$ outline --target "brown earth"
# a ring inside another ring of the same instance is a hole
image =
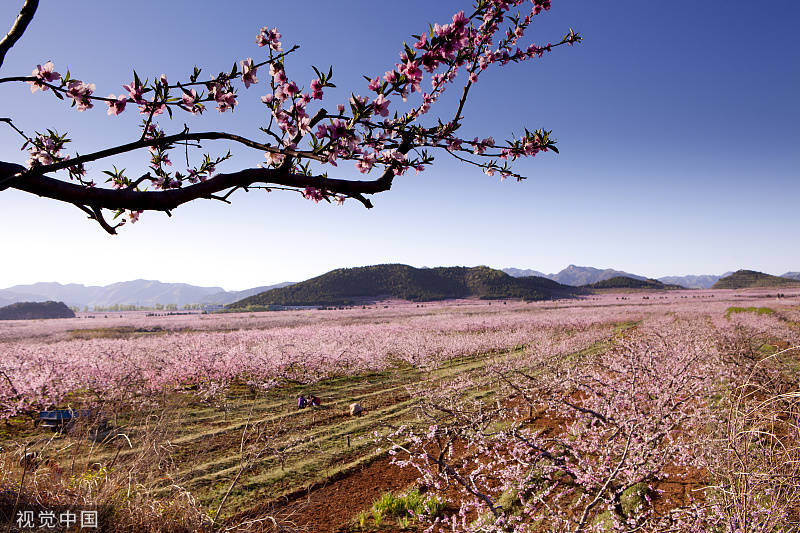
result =
[[[244,525],[249,521],[269,515],[276,521],[260,522],[255,530],[266,531],[329,533],[349,531],[357,528],[353,522],[357,514],[371,505],[382,493],[401,489],[413,483],[418,477],[417,471],[411,468],[404,468],[391,464],[389,457],[382,457],[359,469],[349,472],[311,489],[295,493],[282,500],[270,503],[235,516],[230,520],[231,524],[240,523]],[[380,531],[392,531],[382,527]]]

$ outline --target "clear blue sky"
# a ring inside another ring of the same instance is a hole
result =
[[[393,191],[374,197],[375,209],[368,211],[355,202],[341,207],[314,204],[288,193],[236,193],[233,207],[205,200],[176,210],[172,219],[150,212],[115,238],[107,235],[74,207],[12,191],[0,192],[1,287],[44,280],[98,284],[140,278],[239,288],[287,280],[301,280],[334,268],[396,261],[421,266],[486,264],[556,271],[570,263],[622,269],[645,275],[718,273],[743,267],[779,274],[800,268],[800,129],[800,41],[796,40],[800,6],[795,0],[676,2],[555,0],[551,12],[537,19],[530,33],[538,42],[555,41],[571,26],[584,35],[585,43],[533,62],[497,70],[479,83],[468,106],[463,136],[506,136],[527,126],[552,128],[562,155],[544,154],[517,167],[530,180],[504,183],[442,158],[426,172],[397,179]],[[0,75],[27,75],[35,65],[52,59],[62,74],[68,65],[74,77],[97,83],[97,95],[118,94],[134,68],[142,75],[182,78],[195,63],[209,73],[231,68],[232,61],[261,55],[253,40],[262,25],[278,26],[285,43],[303,46],[287,65],[290,76],[310,81],[311,65],[334,66],[335,82],[343,90],[325,97],[330,109],[352,90],[367,93],[361,74],[381,74],[396,62],[404,40],[426,28],[428,22],[446,22],[465,2],[406,1],[288,2],[243,1],[217,4],[212,10],[204,2],[43,2],[28,32],[7,57]],[[103,107],[79,114],[46,94],[31,95],[27,85],[0,85],[1,113],[29,132],[50,127],[69,132],[78,151],[85,152],[135,137],[138,115],[128,111],[118,118],[107,117]],[[242,94],[236,112],[202,118],[203,128],[224,128],[254,136],[263,115],[264,71],[259,85]],[[0,128],[0,160],[25,162],[18,136]],[[261,153],[240,153],[221,170],[233,170],[263,161]],[[0,22],[9,28],[22,0],[0,4]],[[123,157],[116,165],[138,170],[143,157]],[[202,125],[184,114],[171,127]],[[355,176],[348,164],[341,175]]]

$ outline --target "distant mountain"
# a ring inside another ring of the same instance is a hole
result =
[[[718,281],[722,278],[730,275],[733,272],[728,272],[721,275],[697,275],[675,276],[669,276],[658,278],[659,281],[668,284],[675,284],[680,285],[686,288],[705,289],[709,289]]]
[[[248,297],[257,294],[276,288],[282,288],[294,284],[294,282],[283,282],[274,285],[257,287],[240,291],[223,291],[209,296],[199,303],[208,304],[217,304],[226,305]]]
[[[0,306],[4,306],[19,302],[28,302],[43,301],[47,299],[40,295],[20,292],[18,292],[7,289],[5,290],[0,290]]]
[[[604,280],[585,285],[584,288],[599,289],[620,289],[624,288],[637,289],[658,289],[663,290],[668,289],[672,290],[685,288],[679,285],[662,283],[661,281],[653,279],[646,279],[644,280],[621,276]]]
[[[286,287],[268,291],[231,304],[230,308],[242,308],[251,305],[348,305],[389,298],[396,298],[414,301],[426,301],[473,297],[485,299],[502,299],[506,298],[540,300],[573,295],[581,291],[541,277],[526,277],[514,278],[501,271],[485,267],[442,267],[423,269],[397,264],[386,264],[365,267],[337,269],[315,278]]]
[[[541,277],[549,279],[552,279],[551,276],[535,270],[529,269],[509,268],[505,268],[501,270],[512,277],[528,277],[532,276]]]
[[[616,277],[625,277],[640,280],[646,280],[647,278],[626,272],[609,269],[599,269],[591,267],[585,267],[573,265],[569,266],[550,278],[562,284],[577,286],[581,286],[606,280]]]
[[[63,301],[68,305],[77,307],[92,306],[128,305],[151,306],[158,304],[174,304],[179,305],[204,303],[213,304],[227,304],[248,296],[283,284],[255,288],[242,291],[225,291],[220,287],[203,287],[180,283],[166,283],[142,279],[103,286],[87,286],[79,284],[41,283],[14,286],[0,291],[0,303],[4,304],[22,301]]]
[[[19,302],[4,307],[0,307],[0,320],[21,320],[42,319],[65,318],[75,318],[75,313],[62,302],[46,301],[48,302]]]
[[[602,269],[572,265],[570,265],[558,273],[552,274],[543,274],[537,271],[513,268],[507,268],[502,270],[514,277],[529,275],[533,275],[542,277],[553,280],[561,284],[577,287],[619,276],[642,280],[648,279],[645,277],[611,269]]]
[[[723,278],[716,282],[712,288],[717,289],[759,288],[782,287],[800,287],[800,281],[783,277],[775,276],[751,270],[739,270],[728,276]]]
[[[780,277],[793,279],[798,280],[800,280],[800,272],[789,272],[782,274]]]

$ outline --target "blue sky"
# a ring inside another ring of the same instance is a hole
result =
[[[172,218],[148,212],[116,237],[108,236],[74,207],[12,191],[0,192],[1,286],[41,281],[101,284],[137,278],[178,281],[236,289],[287,280],[300,280],[338,267],[393,262],[422,266],[483,264],[557,271],[570,263],[615,268],[650,276],[714,273],[748,267],[776,274],[800,269],[798,204],[800,200],[800,102],[800,44],[794,36],[800,19],[800,4],[787,0],[757,4],[737,1],[677,2],[554,0],[552,11],[536,19],[530,34],[536,42],[556,41],[570,26],[584,35],[584,43],[532,62],[498,69],[481,80],[472,93],[461,135],[504,138],[527,127],[552,129],[562,155],[543,154],[516,167],[530,179],[522,183],[502,182],[442,157],[428,171],[396,180],[392,191],[372,198],[376,208],[368,211],[355,202],[338,207],[312,203],[288,193],[236,193],[232,207],[206,200],[176,209]],[[367,93],[361,74],[381,74],[396,62],[403,42],[432,22],[446,22],[466,1],[410,2],[235,2],[211,10],[196,2],[122,2],[43,3],[28,32],[7,57],[0,76],[27,75],[35,65],[52,59],[62,74],[68,65],[74,77],[97,84],[97,95],[118,94],[134,68],[143,76],[184,77],[195,63],[210,74],[229,69],[234,60],[262,57],[253,40],[262,25],[278,26],[285,43],[302,47],[286,65],[290,76],[310,81],[313,65],[333,68],[338,90],[325,95],[328,109],[353,92]],[[85,152],[135,137],[138,116],[129,111],[114,119],[99,107],[81,114],[46,94],[31,94],[27,85],[1,84],[1,113],[29,132],[50,127],[69,132],[77,151]],[[264,116],[263,83],[240,93],[240,106],[231,114],[210,113],[198,121],[182,115],[169,127],[220,128],[255,136]],[[0,160],[25,162],[18,136],[0,128]],[[245,168],[263,160],[261,153],[236,151],[237,157],[220,170]],[[9,27],[22,1],[1,4],[0,22]],[[115,160],[116,165],[137,170],[143,154]],[[356,177],[354,169],[341,165],[341,177]],[[443,114],[452,114],[452,102],[443,101]]]

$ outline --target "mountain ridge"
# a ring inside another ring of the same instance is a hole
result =
[[[230,304],[229,308],[234,309],[252,306],[328,306],[351,305],[391,298],[397,298],[412,301],[430,301],[461,298],[542,300],[579,294],[581,289],[569,287],[541,277],[513,277],[501,271],[484,266],[474,267],[441,267],[421,269],[401,264],[384,264],[362,267],[336,269],[311,279],[282,288],[270,290]]]
[[[561,284],[576,287],[621,276],[643,280],[647,279],[646,277],[608,268],[609,269],[600,269],[593,267],[579,266],[571,264],[557,273],[545,274],[535,270],[514,268],[510,267],[501,270],[514,277],[529,276],[538,276],[553,280]]]
[[[685,289],[685,287],[675,284],[667,284],[655,279],[647,279],[643,280],[622,276],[619,276],[604,280],[582,286],[585,288],[598,289],[644,289],[667,290],[676,290]]]
[[[757,271],[741,269],[724,278],[720,279],[712,288],[717,289],[763,288],[778,287],[800,287],[800,280],[779,276],[775,276]]]
[[[537,275],[557,281],[563,284],[575,286],[583,286],[621,276],[641,280],[652,279],[645,276],[633,274],[611,268],[603,269],[592,267],[583,267],[572,264],[557,273],[545,274],[532,269],[524,269],[512,267],[508,267],[501,270],[513,276]],[[688,275],[679,276],[673,275],[660,277],[655,279],[667,285],[678,285],[691,289],[709,289],[719,280],[732,274],[732,270],[718,276],[714,274]],[[800,280],[800,272],[788,272],[781,276]]]
[[[166,283],[154,280],[137,279],[103,286],[86,285],[74,283],[41,282],[30,284],[20,284],[0,290],[0,307],[20,302],[62,301],[69,306],[82,308],[91,306],[134,305],[149,307],[159,304],[174,304],[181,306],[188,304],[211,305],[227,305],[275,288],[284,288],[293,284],[289,282],[260,286],[238,291],[226,291],[220,287],[197,286],[185,283]],[[622,276],[644,281],[647,277],[609,268],[605,269],[570,265],[558,273],[545,274],[537,270],[508,267],[501,271],[515,278],[535,277],[554,281],[567,286],[578,287]],[[718,275],[661,276],[656,280],[668,285],[680,285],[687,288],[708,289],[724,278],[729,277],[734,272]],[[800,272],[791,271],[775,277],[792,281],[800,281]],[[420,270],[431,270],[428,266]]]

